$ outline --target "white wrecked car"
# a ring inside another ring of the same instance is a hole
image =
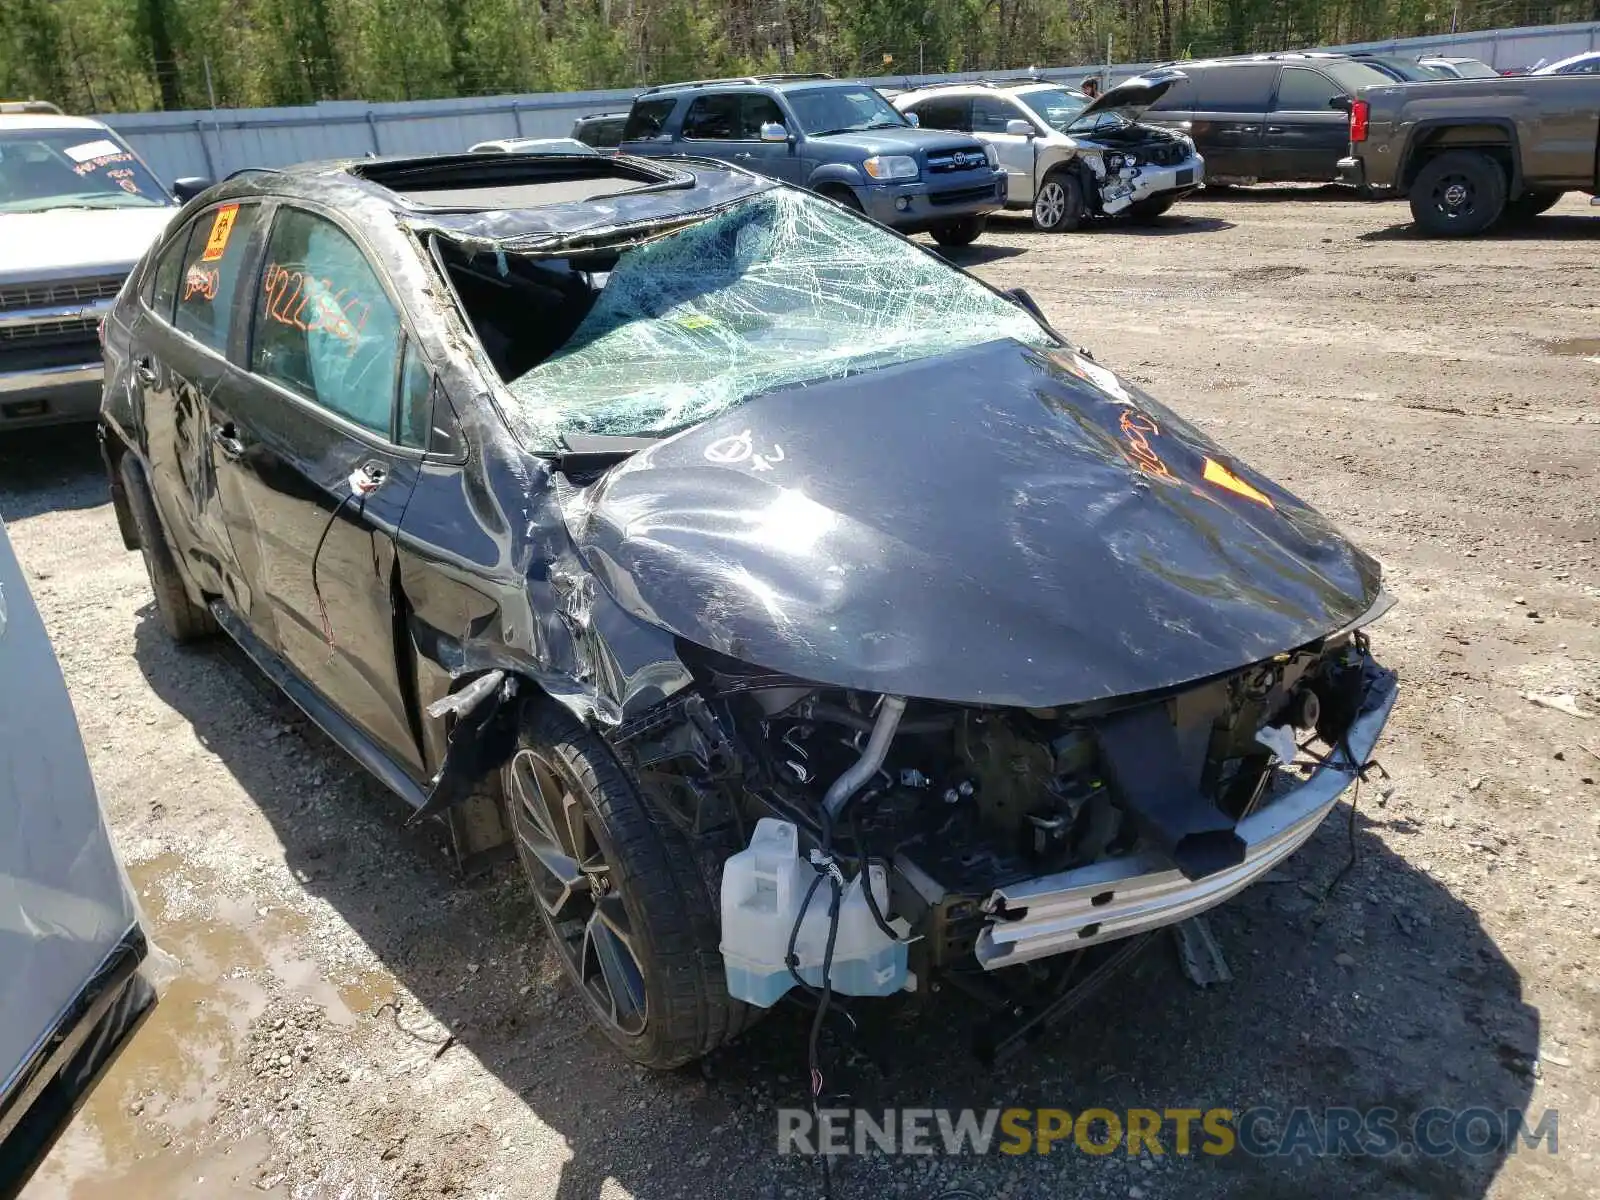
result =
[[[1009,178],[1009,208],[1031,208],[1035,226],[1049,232],[1072,231],[1090,216],[1126,214],[1134,220],[1152,220],[1203,183],[1204,161],[1187,135],[1138,122],[1144,112],[1185,76],[1181,70],[1164,67],[1124,81],[1095,99],[1061,84],[1030,80],[941,85],[899,93],[892,103],[925,127],[965,131],[994,146]]]

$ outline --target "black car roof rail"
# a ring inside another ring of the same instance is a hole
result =
[[[733,84],[753,85],[762,83],[835,78],[832,74],[825,72],[807,72],[805,73],[785,73],[703,79],[653,85],[642,90],[639,95],[648,95],[664,91],[671,90]]]

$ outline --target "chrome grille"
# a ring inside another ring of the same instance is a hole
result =
[[[1153,165],[1162,166],[1175,166],[1187,159],[1188,151],[1180,143],[1173,142],[1169,143],[1158,143],[1144,149],[1140,156]]]
[[[968,150],[939,151],[927,153],[927,163],[930,174],[948,173],[987,168],[987,158],[983,150],[976,147]]]
[[[126,276],[121,275],[26,284],[0,285],[0,312],[5,312],[91,303],[116,297]]]

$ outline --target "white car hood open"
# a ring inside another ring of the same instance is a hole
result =
[[[33,281],[62,276],[91,274],[104,267],[107,274],[132,268],[179,210],[176,206],[155,207],[112,209],[62,209],[25,213],[0,213],[0,281]]]

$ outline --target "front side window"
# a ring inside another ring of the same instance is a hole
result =
[[[153,313],[165,321],[173,321],[175,303],[178,293],[179,282],[183,274],[187,246],[196,222],[191,222],[176,235],[162,252],[156,264],[147,301]]]
[[[511,425],[533,450],[556,449],[564,434],[665,435],[710,418],[761,392],[944,354],[1007,337],[1033,346],[1054,344],[1032,317],[958,270],[885,230],[798,190],[776,189],[735,204],[686,229],[621,252],[573,333],[549,357],[508,381]]]
[[[641,100],[634,104],[624,125],[622,136],[623,141],[645,140],[664,136],[664,128],[677,102],[673,97],[654,100]]]
[[[127,146],[111,130],[93,127],[61,130],[40,129],[0,132],[0,213],[36,212],[54,209],[170,207],[172,199]]]
[[[391,436],[401,327],[399,316],[366,256],[350,237],[330,221],[301,209],[285,208],[274,223],[265,258],[253,324],[251,369],[326,409],[386,438]]]
[[[1022,93],[1019,98],[1054,130],[1064,132],[1088,104],[1088,97],[1078,92],[1062,88],[1052,88]]]
[[[740,96],[729,94],[702,96],[693,101],[684,119],[683,136],[688,139],[705,140],[732,140],[740,137]]]
[[[1275,107],[1276,111],[1299,112],[1320,112],[1329,110],[1332,98],[1345,94],[1333,82],[1319,72],[1299,67],[1286,67],[1281,75]]]
[[[261,212],[257,204],[228,203],[209,210],[196,218],[182,257],[183,269],[177,280],[176,328],[219,354],[226,354],[230,328],[247,249]]]
[[[1006,134],[1008,122],[1012,120],[1025,119],[1024,114],[1018,111],[1009,99],[993,96],[978,96],[973,99],[972,106],[971,128],[973,132],[996,134]]]
[[[907,123],[899,112],[875,89],[864,85],[854,86],[847,85],[804,89],[788,93],[786,98],[803,132],[811,136],[821,136],[886,128],[904,128]]]

